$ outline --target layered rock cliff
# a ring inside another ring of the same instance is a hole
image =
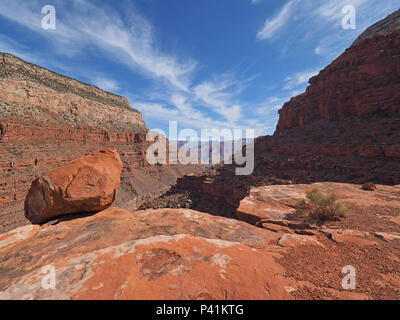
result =
[[[144,200],[163,192],[180,176],[196,168],[176,165],[150,166],[145,159],[145,152],[150,143],[146,141],[147,129],[140,112],[130,107],[127,99],[101,90],[95,87],[55,73],[24,61],[8,54],[0,54],[0,228],[1,232],[29,222],[24,217],[24,201],[31,183],[37,177],[67,162],[91,152],[110,147],[119,150],[123,164],[123,170],[121,178],[121,185],[116,202],[121,207],[133,209]]]
[[[258,167],[285,170],[293,176],[304,175],[314,172],[312,179],[357,181],[370,180],[387,184],[400,184],[400,9],[385,19],[368,28],[345,52],[316,76],[310,79],[310,85],[304,93],[291,99],[279,112],[280,117],[275,134],[271,137],[263,137],[256,141],[256,157],[258,154]]]
[[[387,119],[392,112],[398,114],[400,101],[400,29],[389,34],[372,36],[363,40],[359,40],[343,53],[340,57],[314,77],[310,79],[310,84],[305,93],[293,98],[283,106],[279,112],[280,116],[277,128],[277,132],[296,127],[303,127],[319,120],[332,121],[353,117],[358,118],[372,119],[381,113]]]

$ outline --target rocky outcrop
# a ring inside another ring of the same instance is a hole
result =
[[[25,215],[27,219],[33,223],[41,223],[61,215],[101,211],[111,206],[116,197],[120,181],[120,177],[122,169],[122,163],[119,155],[117,151],[112,149],[106,149],[101,151],[84,156],[69,163],[50,172],[46,175],[40,177],[33,181],[25,202]]]
[[[310,84],[305,93],[293,98],[279,111],[280,117],[276,132],[295,127],[301,127],[319,120],[333,121],[353,117],[357,118],[366,117],[377,120],[377,113],[386,113],[386,117],[393,113],[397,113],[400,100],[400,82],[399,78],[400,72],[400,29],[388,35],[379,35],[357,42],[336,60],[316,76],[310,79]]]
[[[165,192],[181,175],[201,169],[195,166],[166,165],[153,167],[146,162],[145,153],[150,143],[146,139],[147,129],[140,112],[129,106],[128,99],[101,90],[95,87],[52,72],[21,60],[9,54],[0,54],[0,231],[1,232],[29,223],[24,216],[24,202],[32,181],[52,170],[86,154],[107,148],[118,149],[123,165],[121,183],[115,204],[128,209],[135,209],[144,201]]]
[[[274,174],[285,177],[298,178],[303,182],[316,181],[353,181],[357,183],[372,181],[388,184],[400,184],[400,16],[400,10],[370,28],[349,48],[339,57],[316,76],[310,79],[310,84],[305,93],[295,97],[285,104],[279,112],[279,121],[274,136],[258,138],[255,144],[257,162],[256,175]]]
[[[294,219],[296,201],[306,197],[306,192],[315,188],[319,190],[324,194],[335,194],[350,207],[373,206],[386,206],[395,211],[400,208],[399,186],[391,187],[392,186],[379,185],[374,192],[370,192],[363,190],[361,185],[331,182],[319,182],[321,183],[305,184],[277,185],[254,187],[250,187],[248,195],[241,200],[237,210],[237,218],[252,224],[257,225],[273,220],[278,221]]]
[[[264,219],[258,227],[233,219],[229,219],[187,209],[163,209],[132,212],[113,207],[94,215],[71,219],[60,219],[57,223],[22,227],[0,236],[0,299],[252,299],[385,299],[398,298],[400,271],[398,239],[393,238],[390,242],[375,236],[368,230],[363,231],[365,224],[355,223],[354,219],[366,219],[372,223],[367,226],[378,232],[385,231],[392,234],[399,225],[386,219],[383,215],[375,216],[374,204],[358,200],[371,208],[360,215],[356,208],[345,221],[321,228],[305,226],[290,220]],[[342,287],[343,267],[350,264],[355,266],[357,273],[357,286],[355,290],[347,290]],[[379,196],[393,196],[398,192],[391,187],[378,186]],[[398,194],[392,204],[391,214],[400,215]],[[52,270],[54,277],[54,290],[49,290],[50,280],[49,274]],[[269,192],[278,202],[281,198],[279,191]],[[332,184],[324,187],[337,190],[346,187]],[[372,199],[374,195],[359,188],[359,192]],[[301,188],[290,193],[304,194]],[[349,190],[357,190],[349,185]]]
[[[196,190],[202,193],[217,197],[222,199],[229,204],[235,207],[239,205],[240,200],[244,198],[248,192],[248,188],[239,184],[236,184],[231,181],[228,183],[229,179],[223,179],[223,180],[216,178],[200,175],[187,175],[177,180],[176,188],[183,190]]]
[[[357,39],[355,43],[359,42],[377,35],[386,35],[391,33],[397,30],[400,30],[400,9],[394,12],[384,19],[379,21],[365,30]]]
[[[274,253],[269,251],[266,245],[272,239],[268,233],[244,223],[213,217],[203,213],[187,210],[161,210],[130,213],[122,209],[112,208],[94,216],[66,222],[53,226],[43,226],[36,235],[2,248],[2,268],[7,270],[8,279],[0,278],[0,299],[192,299],[236,299],[291,298],[290,294],[285,290],[285,286],[294,286],[294,281],[283,276],[284,269],[274,260]],[[41,272],[44,266],[54,266],[56,274],[56,290],[46,290],[41,287]],[[19,268],[8,268],[19,262],[4,258],[9,254],[11,249],[15,252],[14,257],[22,257]],[[22,256],[30,252],[34,255],[28,264],[24,264]],[[254,275],[253,281],[249,281],[243,267]],[[271,286],[271,290],[265,291],[265,283]],[[21,286],[22,282],[31,284]]]
[[[0,53],[0,61],[1,67],[0,71],[1,87],[1,96],[6,98],[7,101],[49,108],[55,112],[65,109],[70,106],[75,106],[79,108],[91,107],[93,113],[99,112],[96,107],[102,108],[100,111],[108,111],[103,106],[110,106],[133,111],[136,113],[137,124],[145,127],[144,123],[141,119],[141,115],[139,111],[131,108],[128,99],[102,90],[96,87],[56,73],[46,69],[22,60],[10,54],[4,53]],[[82,106],[79,99],[90,100],[97,104],[90,106],[87,102]],[[48,89],[43,91],[44,87]],[[129,123],[131,126],[135,123]],[[52,97],[50,93],[53,93]]]
[[[291,99],[279,112],[280,116],[276,132],[295,127],[301,127],[319,120],[333,121],[351,117],[360,118],[367,117],[372,121],[390,117],[391,112],[398,115],[400,102],[400,9],[385,19],[370,27],[338,58],[316,76],[310,79],[310,84],[305,93]]]

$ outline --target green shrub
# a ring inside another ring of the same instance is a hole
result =
[[[297,215],[308,218],[310,220],[316,223],[323,223],[327,221],[336,221],[346,216],[347,212],[346,206],[342,203],[338,201],[337,195],[333,194],[329,194],[328,196],[324,196],[317,188],[315,188],[305,194],[307,199],[299,199],[295,206]]]

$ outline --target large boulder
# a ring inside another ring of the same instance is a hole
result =
[[[35,224],[42,223],[60,215],[101,211],[111,206],[116,196],[120,183],[120,179],[122,168],[122,163],[119,155],[117,151],[113,149],[106,149],[101,151],[92,153],[77,159],[61,167],[55,169],[44,176],[40,177],[33,181],[25,201],[25,215],[28,220]]]

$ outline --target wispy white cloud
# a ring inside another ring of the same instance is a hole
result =
[[[339,25],[343,16],[342,12],[342,8],[347,5],[351,5],[357,8],[361,8],[362,5],[367,4],[367,2],[372,0],[332,0],[326,1],[320,3],[319,5],[315,5],[313,9],[309,13],[311,16],[320,17],[326,21],[326,22],[330,22],[335,21],[337,25]]]
[[[107,91],[112,92],[114,93],[120,89],[120,87],[117,81],[104,77],[95,77],[91,79],[91,83],[101,89]]]
[[[32,30],[41,34],[53,43],[58,52],[71,55],[79,53],[85,46],[95,45],[107,51],[122,62],[126,64],[134,70],[141,72],[153,78],[165,81],[169,84],[185,91],[190,83],[190,75],[197,63],[193,60],[184,60],[161,52],[155,44],[152,27],[147,20],[131,9],[127,19],[110,7],[101,8],[86,0],[72,0],[73,12],[68,14],[69,10],[65,10],[65,15],[57,17],[57,29],[53,31],[46,31],[41,28],[41,14],[35,14],[40,7],[38,1],[31,1],[15,0],[11,2],[0,1],[0,15]],[[66,5],[59,1],[57,7],[62,8]]]
[[[195,129],[212,128],[220,129],[227,128],[234,128],[228,122],[216,120],[205,114],[202,114],[197,111],[196,114],[189,114],[185,112],[182,112],[180,108],[174,107],[168,107],[166,103],[142,101],[134,101],[134,106],[140,110],[148,118],[160,123],[163,122],[174,121],[178,121],[180,126],[184,126]]]
[[[141,73],[153,80],[158,91],[153,94],[153,98],[161,98],[161,102],[153,103],[151,99],[146,102],[137,102],[134,96],[135,107],[142,108],[144,118],[153,116],[162,117],[178,118],[197,127],[209,125],[235,127],[242,121],[242,107],[237,97],[243,87],[243,81],[238,81],[233,74],[217,75],[199,82],[195,80],[195,73],[198,62],[192,58],[183,57],[163,52],[157,44],[154,27],[144,16],[140,14],[128,2],[124,2],[124,6],[128,6],[125,11],[130,15],[125,15],[111,6],[96,6],[89,0],[71,0],[69,9],[65,9],[65,1],[55,0],[57,10],[64,13],[57,16],[57,29],[53,31],[44,31],[41,27],[41,15],[33,12],[40,12],[39,0],[33,0],[29,2],[21,0],[14,0],[11,4],[0,1],[0,15],[25,27],[43,36],[59,54],[71,56],[79,55],[88,47],[96,47],[111,60],[115,60],[128,66],[132,71]],[[93,84],[107,91],[116,91],[120,89],[118,82],[103,75],[93,77],[89,79]],[[204,112],[204,108],[209,109],[212,114],[217,116],[222,120],[214,120]]]
[[[272,18],[268,18],[262,28],[257,33],[257,39],[262,40],[271,40],[277,38],[278,35],[290,36],[295,40],[309,39],[313,36],[321,36],[321,38],[330,38],[333,32],[340,33],[340,37],[336,37],[336,41],[344,42],[343,39],[354,38],[355,34],[359,34],[368,26],[382,18],[387,14],[398,9],[398,0],[388,0],[384,1],[378,0],[332,0],[326,1],[304,0],[291,0],[284,5]],[[342,12],[342,8],[347,5],[356,7],[357,21],[357,29],[353,32],[341,29],[341,21],[344,16]],[[323,49],[322,44],[318,50]],[[328,43],[327,39],[322,41]]]
[[[224,75],[213,79],[202,82],[187,91],[173,92],[170,95],[155,97],[158,102],[154,103],[144,102],[142,98],[135,102],[135,106],[142,111],[145,118],[157,120],[164,119],[165,121],[170,120],[178,120],[182,124],[189,125],[194,128],[234,128],[244,126],[246,121],[242,116],[242,110],[241,106],[235,103],[236,96],[239,89],[231,89],[242,83],[237,81],[231,75],[229,79]],[[216,81],[220,78],[221,82]]]
[[[269,39],[276,35],[279,30],[284,27],[289,20],[291,16],[293,7],[297,0],[291,0],[283,6],[279,12],[272,18],[266,20],[262,29],[258,31],[257,35],[257,39],[262,40]]]
[[[198,102],[211,109],[216,113],[223,116],[229,122],[233,124],[241,118],[241,106],[233,101],[233,99],[243,88],[241,83],[236,81],[232,74],[226,74],[210,80],[205,81],[197,85],[193,88],[193,92]],[[227,89],[233,89],[230,91]]]
[[[320,56],[324,58],[325,60],[330,61],[334,59],[340,55],[343,51],[343,35],[334,34],[330,36],[320,37],[322,38],[318,41],[318,45],[315,47],[314,52],[315,54]],[[349,34],[347,37],[347,42],[351,43],[353,37]]]
[[[293,75],[288,76],[284,79],[285,83],[284,89],[287,90],[292,90],[299,87],[301,85],[308,83],[309,79],[314,76],[318,74],[320,70],[320,68],[312,70],[307,70],[302,72],[298,72]]]
[[[316,26],[317,31],[323,29],[324,31],[319,40],[317,45],[314,50],[315,54],[323,57],[329,61],[340,55],[346,47],[352,43],[365,29],[374,23],[383,18],[390,13],[398,9],[398,1],[393,0],[382,1],[378,0],[332,0],[316,8],[312,11],[314,16],[320,18],[316,21],[320,24]],[[343,16],[341,9],[346,5],[353,5],[356,9],[356,30],[342,30],[341,23]]]
[[[262,116],[270,115],[271,113],[276,114],[276,111],[280,109],[284,103],[288,101],[292,97],[288,96],[283,96],[281,97],[277,96],[273,96],[268,98],[264,101],[260,103],[255,106],[255,111],[258,115]]]

